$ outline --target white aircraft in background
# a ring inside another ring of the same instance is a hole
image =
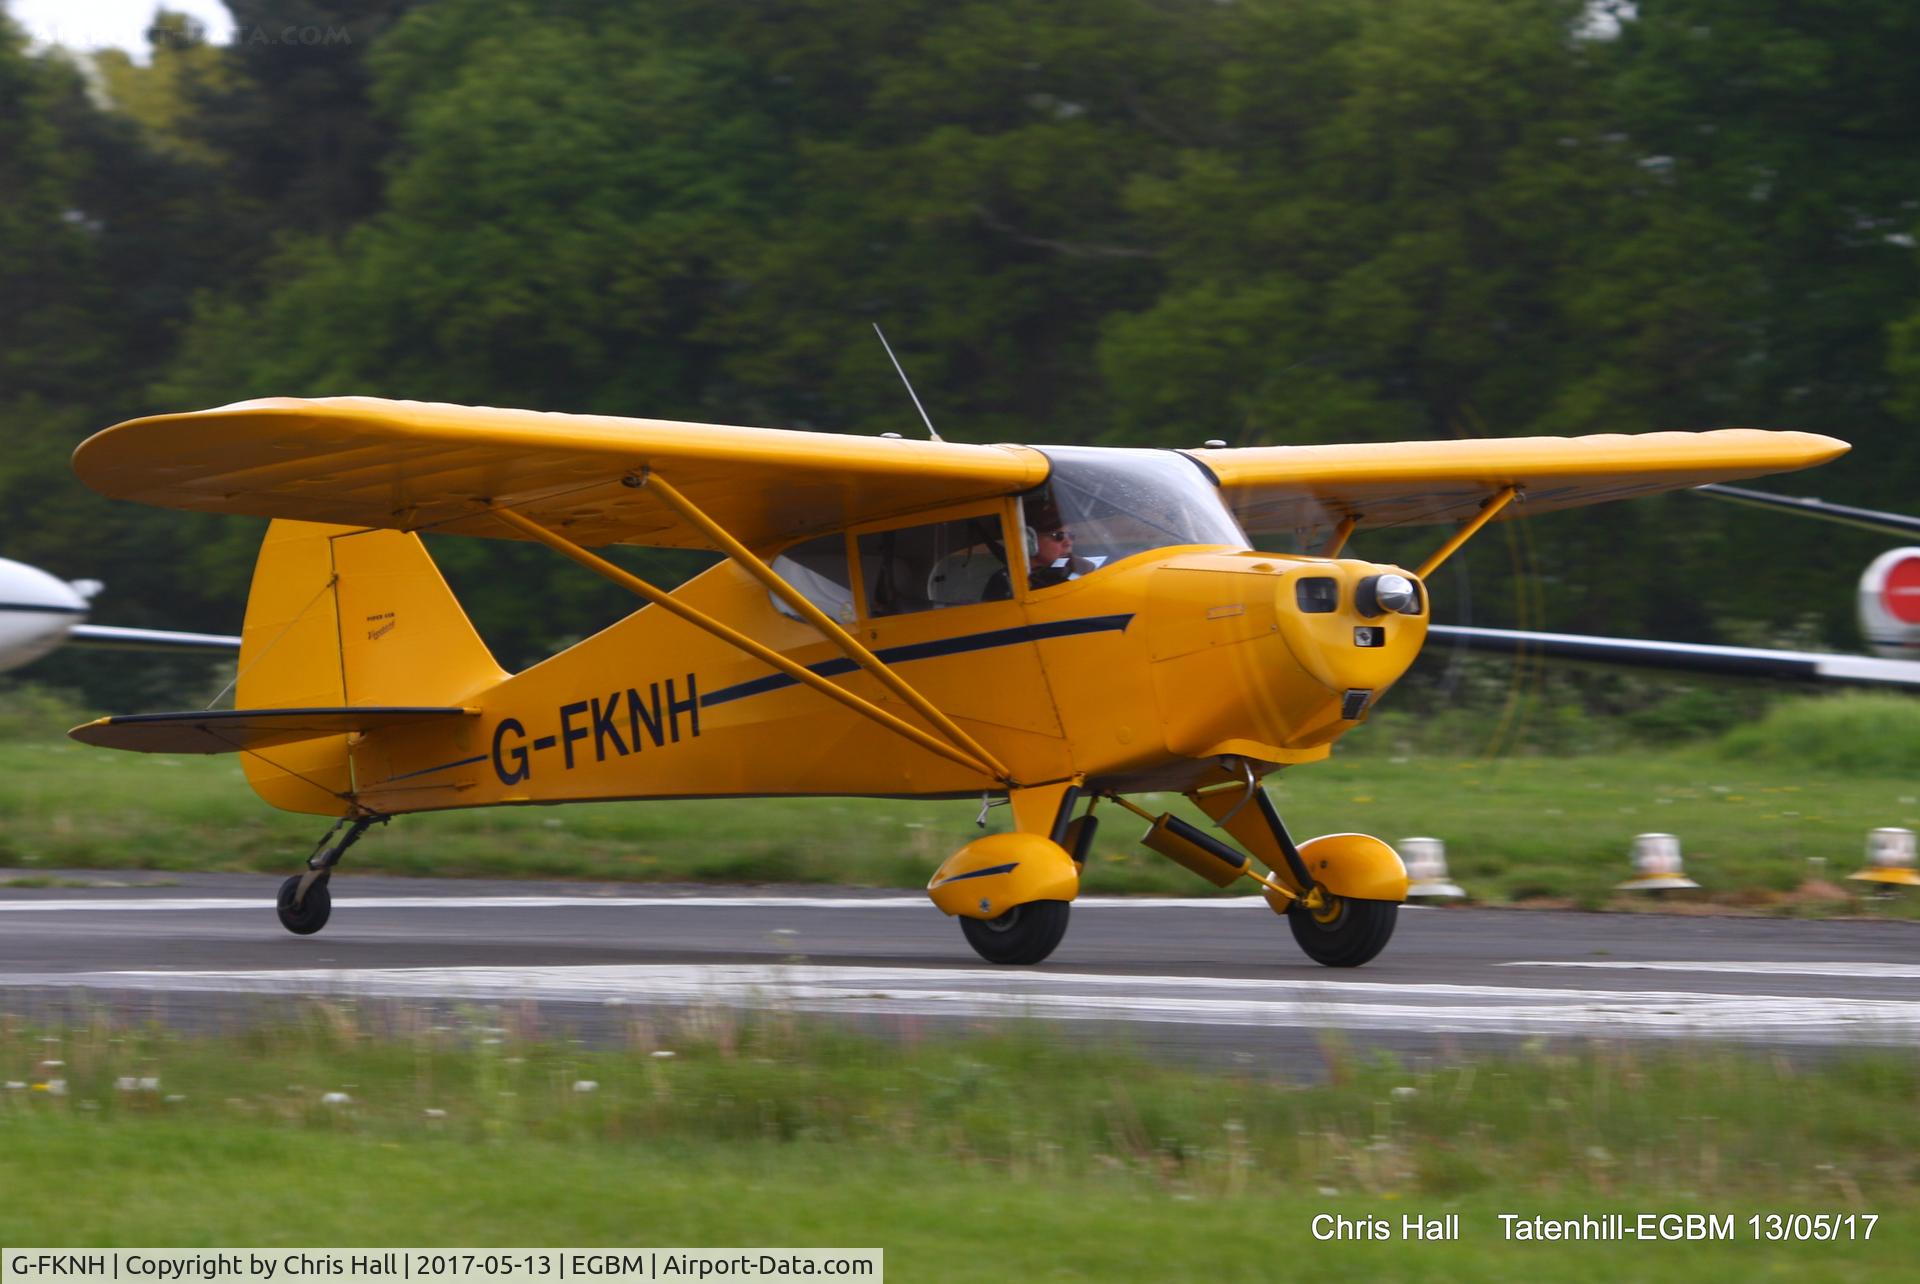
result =
[[[1526,652],[1563,658],[1737,675],[1920,688],[1920,630],[1920,547],[1902,547],[1885,552],[1868,566],[1858,582],[1857,599],[1861,634],[1875,656],[1791,651],[1433,624],[1428,634],[1470,650],[1506,653]],[[1694,489],[1715,497],[1877,531],[1909,536],[1920,535],[1920,518],[1829,503],[1817,499],[1780,496],[1722,484],[1707,484]]]
[[[91,598],[104,587],[95,580],[64,581],[36,567],[0,557],[0,672],[25,665],[70,642],[100,647],[238,653],[240,638],[218,635],[85,624]]]

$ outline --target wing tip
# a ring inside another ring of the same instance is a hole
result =
[[[71,728],[67,733],[68,737],[76,742],[99,748],[127,749],[135,747],[124,742],[126,738],[119,718],[111,715],[98,718]]]
[[[1808,448],[1816,455],[1813,464],[1829,462],[1851,451],[1852,444],[1844,440],[1822,434],[1812,433],[1800,434],[1809,439]]]

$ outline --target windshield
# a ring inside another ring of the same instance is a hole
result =
[[[1048,484],[1020,499],[1036,587],[1073,578],[1135,553],[1174,545],[1202,544],[1249,548],[1249,541],[1222,501],[1218,489],[1191,460],[1170,451],[1080,447],[1042,447],[1053,467]]]

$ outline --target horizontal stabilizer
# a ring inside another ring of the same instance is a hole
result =
[[[71,738],[95,746],[141,752],[207,754],[254,750],[330,736],[369,731],[426,720],[477,715],[477,710],[458,707],[365,707],[217,710],[111,716],[71,729]]]

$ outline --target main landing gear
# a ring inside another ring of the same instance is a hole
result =
[[[1370,961],[1384,949],[1396,926],[1398,903],[1344,898],[1322,892],[1320,903],[1312,907],[1297,901],[1284,914],[1296,941],[1311,960],[1332,967],[1355,967]]]
[[[1079,892],[1079,874],[1096,825],[1091,813],[1076,820],[1071,815],[1082,792],[1078,786],[1064,783],[1014,791],[1011,796],[1016,832],[989,835],[975,840],[944,862],[928,884],[928,895],[943,912],[960,918],[964,938],[986,962],[1004,965],[1034,965],[1048,958],[1064,937],[1070,917],[1070,902]]]
[[[344,817],[322,838],[313,856],[309,858],[307,872],[287,878],[279,888],[276,907],[280,923],[289,932],[302,936],[316,934],[327,924],[331,913],[330,878],[331,870],[345,852],[375,823],[386,823],[387,816],[370,813]],[[344,825],[349,827],[346,833],[329,846],[328,841]]]
[[[983,959],[994,964],[1024,965],[1039,963],[1052,953],[1064,936],[1068,925],[1070,906],[1067,901],[1034,901],[1014,907],[991,919],[961,917],[961,927],[966,940]]]
[[[1246,851],[1170,814],[1153,815],[1116,794],[1103,795],[1151,824],[1141,842],[1224,889],[1244,877],[1259,884],[1270,907],[1286,919],[1295,941],[1311,960],[1329,967],[1356,967],[1375,959],[1391,939],[1408,886],[1404,865],[1388,843],[1360,834],[1328,835],[1296,846],[1271,801],[1249,770],[1242,781],[1193,791],[1187,796]],[[964,938],[981,958],[998,965],[1033,965],[1045,960],[1062,941],[1096,825],[1092,812],[1097,796],[1078,820],[1071,816],[1082,791],[1078,786],[1059,785],[1013,792],[1016,832],[987,836],[969,844],[939,868],[927,889],[938,908],[960,919]],[[1272,872],[1261,872],[1247,852],[1259,858]]]

